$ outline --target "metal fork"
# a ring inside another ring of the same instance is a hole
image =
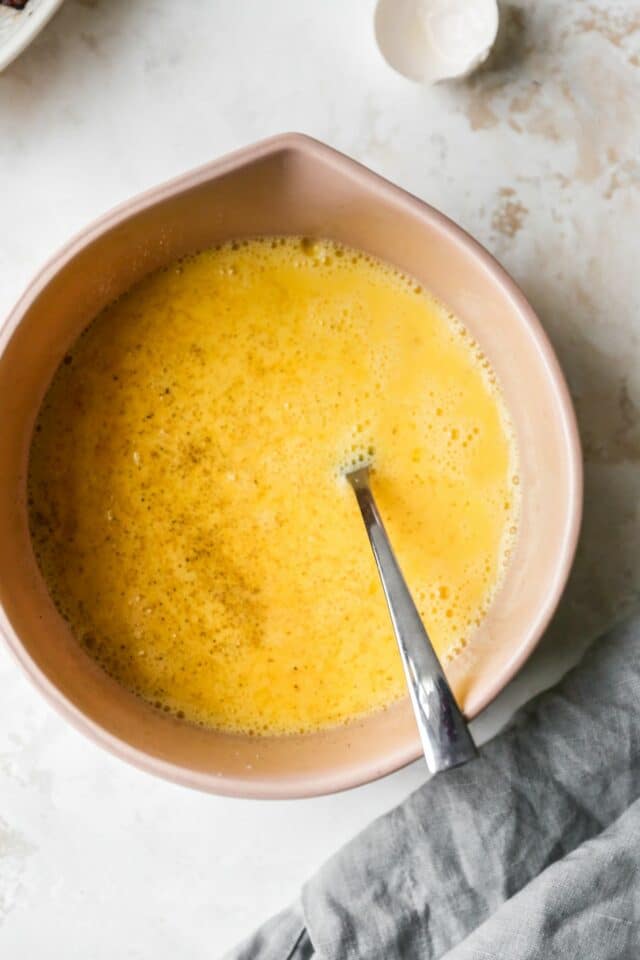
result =
[[[400,653],[427,766],[431,774],[460,765],[474,758],[478,753],[465,720],[456,702],[410,593],[390,543],[370,487],[368,465],[346,474],[355,493],[376,562]]]

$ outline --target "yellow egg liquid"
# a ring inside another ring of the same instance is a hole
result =
[[[518,515],[515,451],[509,422],[489,365],[462,325],[412,279],[366,255],[326,241],[270,238],[232,243],[193,256],[145,279],[96,318],[60,365],[39,414],[29,459],[30,528],[38,561],[54,602],[85,649],[125,688],[180,718],[226,730],[270,734],[317,730],[381,709],[405,694],[404,678],[379,580],[353,492],[342,474],[351,463],[372,462],[372,487],[403,571],[437,650],[445,662],[467,644],[500,583]]]

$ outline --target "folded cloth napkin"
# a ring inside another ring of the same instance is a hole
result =
[[[499,735],[483,747],[477,761],[435,776],[398,807],[374,822],[329,861],[303,888],[301,900],[274,918],[228,956],[228,960],[422,960],[548,960],[555,957],[594,960],[640,960],[640,616],[604,635],[557,686],[532,700]]]

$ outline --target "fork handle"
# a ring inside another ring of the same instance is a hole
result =
[[[456,702],[411,595],[390,543],[370,487],[367,467],[347,475],[354,490],[374,555],[400,653],[427,766],[431,774],[462,764],[476,757],[477,751],[466,722]]]

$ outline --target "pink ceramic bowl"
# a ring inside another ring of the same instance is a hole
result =
[[[565,584],[574,553],[581,513],[581,460],[575,420],[567,388],[551,346],[528,302],[507,274],[483,248],[442,214],[327,146],[300,135],[282,135],[244,149],[137,197],[95,222],[57,254],[35,278],[3,326],[0,338],[0,627],[16,657],[47,699],[80,730],[118,755],[144,769],[189,786],[223,794],[250,797],[299,797],[341,790],[385,775],[420,756],[420,745],[408,700],[359,722],[313,735],[261,739],[209,731],[163,716],[120,688],[80,649],[51,601],[36,564],[28,532],[25,491],[27,459],[34,419],[50,379],[68,347],[101,308],[149,272],[189,252],[232,238],[265,234],[297,234],[328,237],[365,250],[414,275],[462,319],[482,347],[499,378],[516,430],[521,461],[522,511],[520,535],[503,585],[477,635],[447,672],[464,712],[473,718],[496,696],[529,656],[552,615]]]

